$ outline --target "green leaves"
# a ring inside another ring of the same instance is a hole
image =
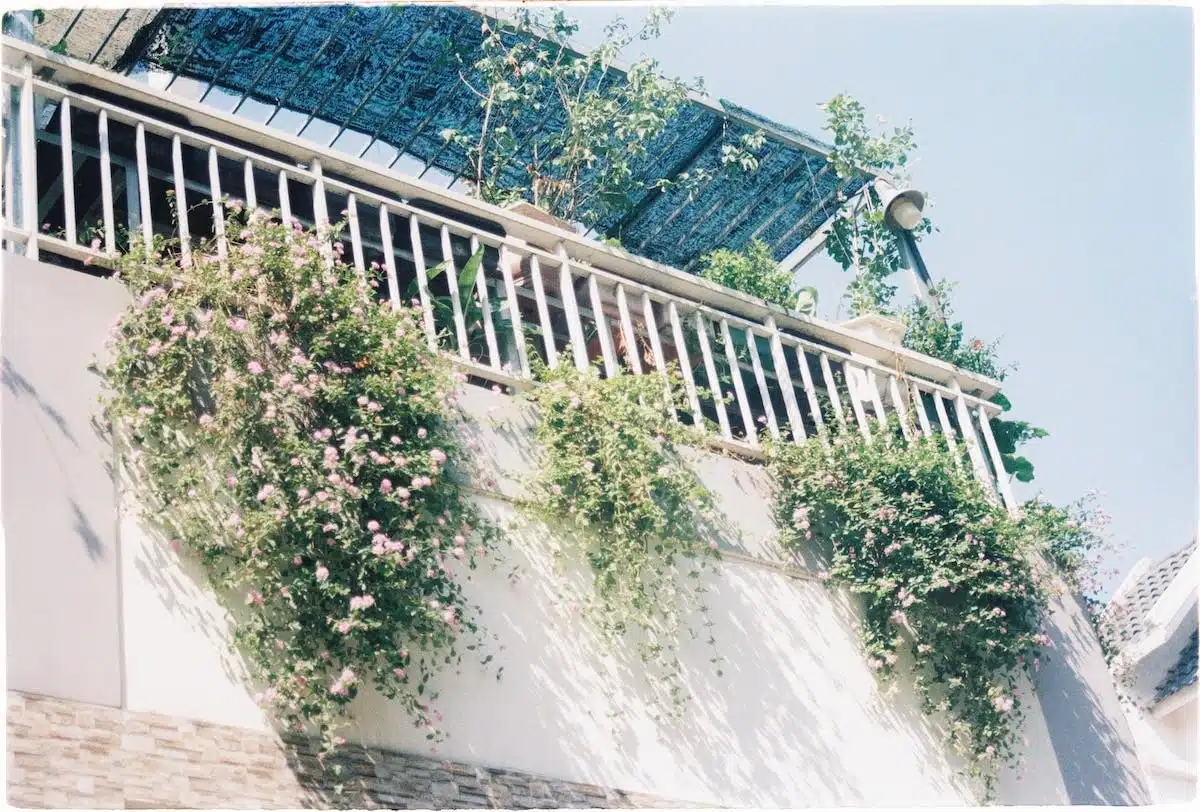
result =
[[[903,267],[896,235],[886,226],[880,198],[872,185],[863,190],[861,203],[856,198],[846,202],[839,211],[826,245],[829,256],[854,275],[845,293],[852,315],[874,312],[889,314],[897,288],[888,281]],[[833,133],[834,147],[828,158],[840,179],[862,178],[865,171],[882,171],[902,180],[898,173],[908,163],[908,152],[916,148],[911,127],[895,128],[891,134],[873,135],[865,120],[865,108],[852,98],[842,93],[823,105],[827,118],[826,128]],[[913,233],[917,237],[933,230],[927,217]]]
[[[248,613],[235,635],[263,692],[260,701],[288,726],[311,721],[330,738],[359,689],[369,681],[404,703],[417,723],[438,739],[427,684],[440,667],[459,661],[458,638],[476,633],[477,619],[455,576],[487,553],[497,535],[447,470],[462,454],[450,409],[452,370],[426,346],[419,312],[379,302],[371,283],[380,281],[375,270],[366,278],[338,258],[328,265],[316,234],[298,232],[231,202],[227,256],[218,258],[214,244],[195,247],[193,264],[183,267],[173,246],[145,253],[139,245],[120,259],[120,275],[136,299],[114,331],[111,362],[102,369],[107,383],[106,412],[120,430],[129,432],[136,449],[135,486],[150,519],[179,547],[197,553],[213,581]],[[480,259],[465,263],[460,295],[474,284]]]
[[[707,607],[696,598],[705,591],[698,577],[718,560],[715,542],[708,541],[700,529],[713,508],[712,497],[678,455],[675,444],[687,436],[680,425],[667,417],[667,407],[683,405],[667,401],[665,391],[682,392],[677,377],[623,375],[605,381],[565,364],[554,370],[538,369],[541,385],[527,393],[541,414],[536,435],[544,453],[533,489],[537,511],[569,529],[581,555],[594,575],[594,600],[590,614],[601,632],[615,642],[632,635],[641,658],[661,673],[646,678],[663,680],[681,702],[676,641],[684,608],[695,608],[707,622]]]
[[[1015,758],[1022,715],[1017,693],[1017,675],[1035,665],[1044,641],[1045,586],[1029,562],[1045,543],[1039,527],[1017,522],[991,501],[971,474],[959,468],[940,439],[868,444],[856,433],[835,433],[831,444],[771,444],[767,459],[779,493],[775,518],[786,548],[818,554],[829,559],[828,580],[862,597],[864,610],[860,634],[868,665],[885,679],[897,677],[901,650],[911,658],[913,684],[927,713],[943,705],[951,716],[954,741],[990,794],[999,760]]]
[[[795,287],[792,274],[780,270],[768,246],[760,240],[755,239],[742,251],[738,252],[720,248],[702,257],[700,276],[705,279],[811,316],[816,314],[818,291],[813,287]]]

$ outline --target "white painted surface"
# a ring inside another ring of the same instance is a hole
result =
[[[705,803],[744,806],[970,804],[974,799],[944,749],[944,735],[920,711],[909,692],[885,697],[857,648],[854,609],[845,597],[810,579],[795,579],[778,569],[792,562],[779,548],[770,515],[771,494],[762,467],[696,450],[687,456],[726,514],[715,528],[725,549],[771,562],[726,561],[710,595],[720,654],[727,658],[724,677],[714,676],[706,646],[685,648],[685,676],[694,699],[679,719],[655,721],[648,685],[629,656],[603,647],[585,622],[557,599],[550,551],[561,541],[545,528],[527,525],[514,533],[502,567],[478,571],[466,588],[482,607],[485,624],[506,646],[488,672],[471,662],[440,680],[440,707],[451,737],[441,750],[446,756]],[[118,519],[126,707],[261,730],[268,722],[251,700],[238,659],[227,651],[230,621],[196,566],[177,557],[167,541],[141,526],[133,506],[124,500]],[[530,424],[529,410],[510,397],[466,387],[460,401],[472,419],[466,430],[478,441],[476,487],[517,495],[537,456],[526,435]],[[1004,776],[1001,801],[1056,804],[1064,798],[1063,782],[1041,714],[1034,712],[1026,732],[1030,742],[1023,777]],[[399,749],[423,751],[426,744],[404,715],[376,698],[364,697],[356,705],[359,739]],[[63,297],[57,288],[25,292],[29,302],[5,302],[10,308],[55,303],[63,320],[74,323],[87,311],[109,324],[125,299],[91,296]],[[31,547],[45,542],[38,532],[7,533],[6,544]],[[580,566],[567,569],[568,591],[583,595],[587,579]],[[483,503],[499,517],[515,516],[509,503],[487,498]],[[1062,728],[1059,752],[1080,742],[1074,728]],[[49,268],[42,279],[83,278]],[[505,575],[514,564],[524,575],[513,587]],[[81,361],[75,374],[84,382],[89,374]],[[23,621],[9,611],[10,630]],[[494,667],[505,666],[503,679],[496,682]]]
[[[1168,713],[1160,715],[1126,705],[1125,710],[1136,745],[1139,757],[1147,776],[1153,801],[1162,804],[1193,802],[1198,798],[1197,739],[1200,734],[1198,727],[1198,717],[1200,706],[1197,702],[1196,693],[1192,692],[1189,700],[1180,704]]]
[[[258,730],[268,730],[267,716],[253,703],[244,667],[229,646],[231,626],[228,615],[215,595],[198,563],[173,551],[167,539],[145,527],[127,491],[122,497],[119,530],[122,546],[123,627],[126,657],[126,707],[135,711],[149,711]]]

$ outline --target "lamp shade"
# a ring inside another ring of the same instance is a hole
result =
[[[896,230],[911,231],[921,223],[925,199],[920,191],[913,189],[898,190],[886,181],[878,180],[875,185],[883,206],[885,223],[888,227]]]

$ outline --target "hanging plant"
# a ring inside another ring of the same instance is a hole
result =
[[[541,385],[528,392],[540,415],[536,435],[544,455],[533,488],[531,508],[567,529],[588,562],[594,581],[594,599],[588,614],[611,643],[632,635],[642,660],[666,680],[676,706],[685,699],[679,673],[676,639],[689,609],[699,611],[709,644],[715,646],[700,576],[719,561],[716,541],[706,536],[700,525],[715,510],[712,496],[680,457],[676,445],[686,439],[687,430],[669,417],[668,379],[658,374],[620,376],[602,381],[593,369],[586,374],[565,363],[554,370],[538,369]],[[711,662],[719,667],[720,658],[714,653]],[[676,379],[671,392],[681,391]]]
[[[869,444],[857,434],[842,434],[826,444],[812,440],[802,445],[770,444],[768,461],[777,486],[776,520],[787,548],[821,545],[832,561],[823,579],[848,589],[864,601],[860,635],[869,666],[887,681],[902,671],[909,674],[925,711],[948,714],[950,739],[968,760],[970,774],[981,778],[988,796],[993,791],[997,764],[1014,758],[1023,713],[1017,690],[1020,673],[1033,673],[1039,665],[1039,649],[1050,641],[1042,630],[1046,593],[1035,566],[1038,547],[1029,527],[1023,526],[990,500],[976,478],[958,468],[940,440],[920,439],[908,444],[879,437]]]
[[[316,235],[234,206],[225,230],[230,236],[227,256],[207,244],[184,264],[175,251],[132,249],[118,261],[119,276],[135,299],[111,332],[111,362],[104,366],[106,414],[129,441],[137,490],[148,520],[201,559],[217,591],[244,607],[248,617],[235,627],[235,640],[262,690],[257,700],[283,723],[298,729],[315,725],[330,748],[354,698],[368,682],[403,706],[430,739],[438,739],[435,674],[476,647],[477,616],[462,592],[461,579],[488,551],[496,535],[448,472],[460,457],[451,408],[454,396],[451,369],[427,348],[417,312],[378,301],[378,278],[360,274]]]

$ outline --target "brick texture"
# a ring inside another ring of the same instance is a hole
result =
[[[555,780],[526,773],[444,761],[409,754],[345,745],[334,758],[318,761],[318,743],[151,713],[136,712],[8,691],[7,698],[7,732],[8,804],[20,808],[490,808],[678,808],[686,804],[589,785]]]

